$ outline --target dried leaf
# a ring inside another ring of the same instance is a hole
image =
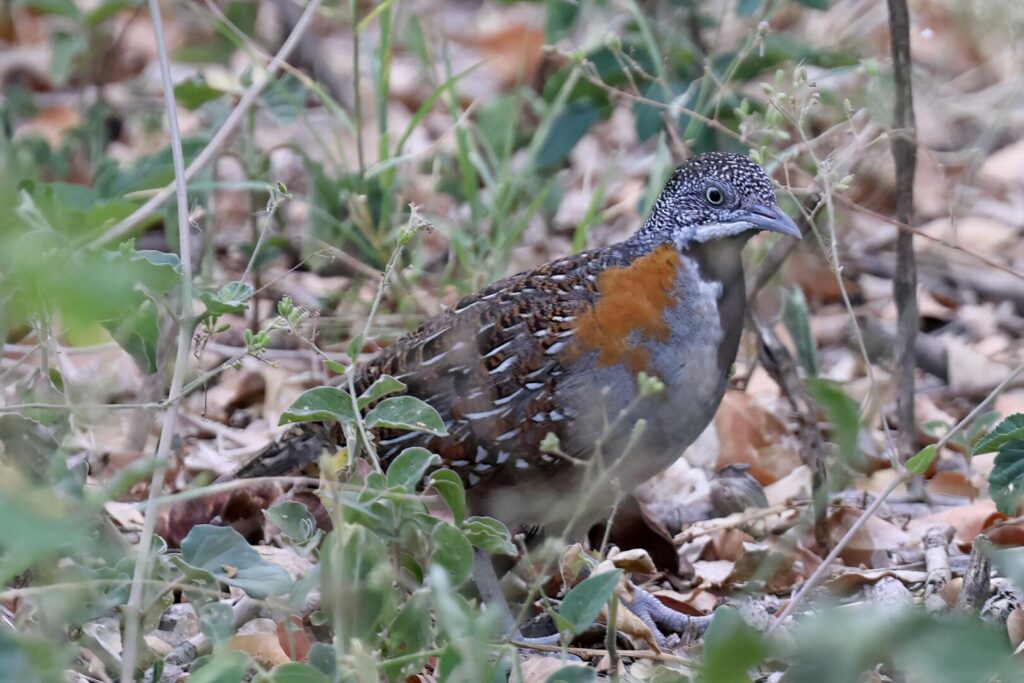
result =
[[[292,661],[282,647],[277,632],[262,632],[260,633],[239,634],[232,637],[228,642],[226,646],[228,650],[244,652],[249,655],[263,667],[272,667]]]

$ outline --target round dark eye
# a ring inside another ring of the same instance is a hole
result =
[[[721,190],[716,187],[712,186],[706,189],[705,195],[708,202],[713,205],[721,205],[724,200],[724,196]]]

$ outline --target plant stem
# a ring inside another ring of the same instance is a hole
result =
[[[916,138],[912,88],[909,27],[910,21],[906,0],[888,0],[891,49],[893,62],[895,89],[895,103],[891,146],[896,172],[896,215],[898,222],[912,225],[914,214],[913,186],[916,163]],[[914,404],[915,337],[918,331],[917,276],[912,233],[901,230],[897,236],[897,261],[893,282],[894,296],[898,312],[896,357],[898,385],[897,410],[901,461],[906,462],[916,451],[916,426]]]
[[[181,313],[179,317],[177,346],[169,391],[170,396],[179,394],[183,384],[194,321],[192,310],[193,297],[192,289],[191,238],[184,160],[169,61],[159,7],[157,0],[148,0],[156,43],[168,123],[175,180],[174,185],[177,203],[179,255],[181,264],[180,301]],[[156,500],[165,478],[167,457],[174,434],[180,403],[174,402],[164,415],[138,548],[129,598],[124,608],[123,651],[121,673],[122,683],[128,683],[134,680],[140,642],[141,616],[144,582],[148,575],[150,558],[157,517]]]

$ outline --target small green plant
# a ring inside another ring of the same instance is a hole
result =
[[[999,511],[1010,516],[1017,516],[1020,512],[1021,497],[1024,493],[1024,414],[1017,413],[1006,418],[973,445],[973,455],[988,453],[997,453],[994,464],[989,476],[990,493]]]

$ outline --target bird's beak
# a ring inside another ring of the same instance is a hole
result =
[[[744,219],[759,228],[800,239],[802,235],[801,231],[792,218],[776,206],[772,207],[760,205],[755,205],[748,210]]]

